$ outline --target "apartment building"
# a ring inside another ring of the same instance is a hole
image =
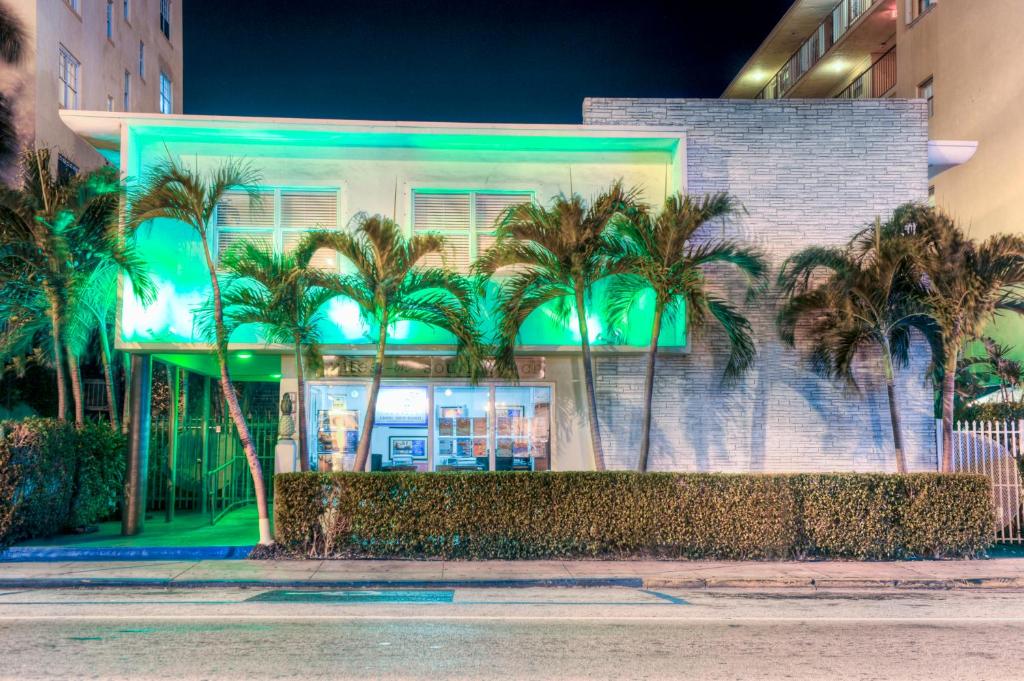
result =
[[[240,238],[259,239],[284,252],[309,228],[349,229],[352,217],[362,211],[392,216],[408,233],[443,232],[448,243],[447,263],[463,271],[494,239],[494,220],[509,203],[547,202],[561,191],[593,196],[617,178],[642,190],[645,201],[656,207],[671,193],[729,191],[747,209],[732,220],[709,226],[700,237],[730,238],[762,247],[774,266],[803,246],[841,244],[876,215],[927,196],[927,114],[922,101],[888,100],[780,101],[586,99],[582,125],[516,125],[291,119],[62,111],[63,120],[95,149],[120,152],[115,162],[125,176],[140,177],[169,154],[210,169],[226,158],[246,158],[262,175],[260,208],[252,210],[244,194],[228,194],[215,212],[209,246],[219,254]],[[803,356],[777,339],[774,306],[758,300],[743,307],[754,328],[759,354],[755,368],[733,384],[721,380],[730,345],[721,332],[692,333],[683,314],[661,331],[650,466],[657,470],[764,471],[891,470],[894,464],[882,373],[867,361],[859,397],[851,397],[843,385],[815,374]],[[588,436],[577,323],[545,307],[527,318],[518,339],[519,383],[489,377],[474,385],[453,368],[454,338],[418,322],[401,322],[389,332],[389,347],[371,440],[372,470],[586,470],[594,463]],[[209,276],[191,228],[163,219],[157,228],[140,230],[137,243],[159,293],[145,304],[126,286],[119,299],[116,345],[142,367],[152,358],[187,369],[206,384],[220,375],[217,362],[193,315],[210,294]],[[339,297],[324,306],[320,332],[323,368],[306,377],[305,404],[315,466],[350,467],[366,412],[375,334],[351,301]],[[650,343],[649,310],[636,310],[625,325],[606,318],[601,285],[594,285],[586,329],[594,349],[598,413],[609,468],[635,467],[646,350]],[[936,469],[935,431],[926,347],[918,344],[898,378],[909,466],[916,471]],[[279,383],[281,399],[299,390],[290,348],[272,342],[259,327],[244,327],[233,333],[227,354],[235,380]],[[494,341],[493,298],[484,297],[477,322],[487,341]],[[745,282],[726,279],[730,299],[743,300]],[[317,264],[333,272],[346,265],[325,252]],[[851,178],[874,191],[847,192]],[[149,422],[132,421],[141,438]]]
[[[89,110],[123,112],[182,113],[183,42],[181,0],[0,0],[20,19],[27,35],[26,55],[16,67],[0,67],[0,90],[13,100],[16,127],[22,144],[57,148],[54,158],[59,173],[64,174],[90,169],[111,160],[103,149],[95,149],[72,132],[60,119],[61,110]]]
[[[978,239],[1000,232],[1024,232],[1024,118],[1019,111],[1024,91],[1024,2],[1019,0],[796,0],[725,90],[722,97],[736,99],[879,98],[919,98],[927,101],[929,124],[929,195],[933,202],[958,218]]]

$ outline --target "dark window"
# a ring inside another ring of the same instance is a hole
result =
[[[166,38],[170,39],[170,0],[160,0],[160,29]]]
[[[919,98],[925,99],[927,103],[928,118],[931,118],[934,114],[934,103],[933,80],[930,76],[928,79],[920,84],[918,88],[918,94]]]
[[[57,167],[58,183],[65,184],[71,181],[79,172],[79,167],[61,154],[59,154]]]

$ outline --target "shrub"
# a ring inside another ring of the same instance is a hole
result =
[[[957,421],[1016,421],[1024,418],[1024,404],[1018,403],[995,402],[974,404],[961,407],[956,416]]]
[[[987,547],[994,527],[988,480],[981,476],[929,474],[740,475],[610,472],[480,473],[298,473],[275,476],[275,525],[278,542],[292,553],[317,556],[492,558],[639,557],[766,559],[807,557],[898,558],[917,556],[971,556]]]
[[[91,524],[108,516],[115,510],[121,491],[124,467],[124,438],[105,424],[87,424],[80,429],[71,424],[45,418],[0,422],[0,547],[25,538],[53,535],[63,529]]]

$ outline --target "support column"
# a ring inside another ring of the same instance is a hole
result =
[[[201,512],[206,514],[208,503],[208,478],[207,473],[209,469],[209,434],[211,406],[211,380],[210,376],[203,376],[202,406],[201,411],[202,417],[200,470],[201,476]]]
[[[170,377],[170,395],[168,413],[168,466],[165,521],[169,523],[174,520],[176,499],[177,471],[177,463],[179,451],[179,423],[180,379],[180,373],[179,367],[168,365]]]
[[[143,531],[146,509],[146,499],[148,480],[148,459],[151,418],[152,360],[149,354],[131,354],[130,425],[128,443],[128,455],[125,486],[125,496],[122,520],[122,535],[129,536],[138,534]]]

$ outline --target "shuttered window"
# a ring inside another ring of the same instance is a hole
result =
[[[215,220],[218,259],[232,247],[244,240],[260,242],[280,252],[286,252],[294,248],[307,232],[317,229],[338,229],[338,194],[336,189],[292,189],[282,188],[262,190],[257,201],[251,201],[248,193],[241,191],[226,192],[217,208]],[[311,262],[316,267],[331,270],[338,269],[337,254],[327,249],[323,249],[315,254]]]
[[[509,206],[532,201],[533,195],[529,192],[447,191],[417,190],[413,192],[413,233],[437,233],[445,236],[446,248],[443,255],[433,255],[423,259],[420,264],[424,266],[440,266],[444,264],[458,272],[467,273],[471,263],[493,243],[495,223]]]

